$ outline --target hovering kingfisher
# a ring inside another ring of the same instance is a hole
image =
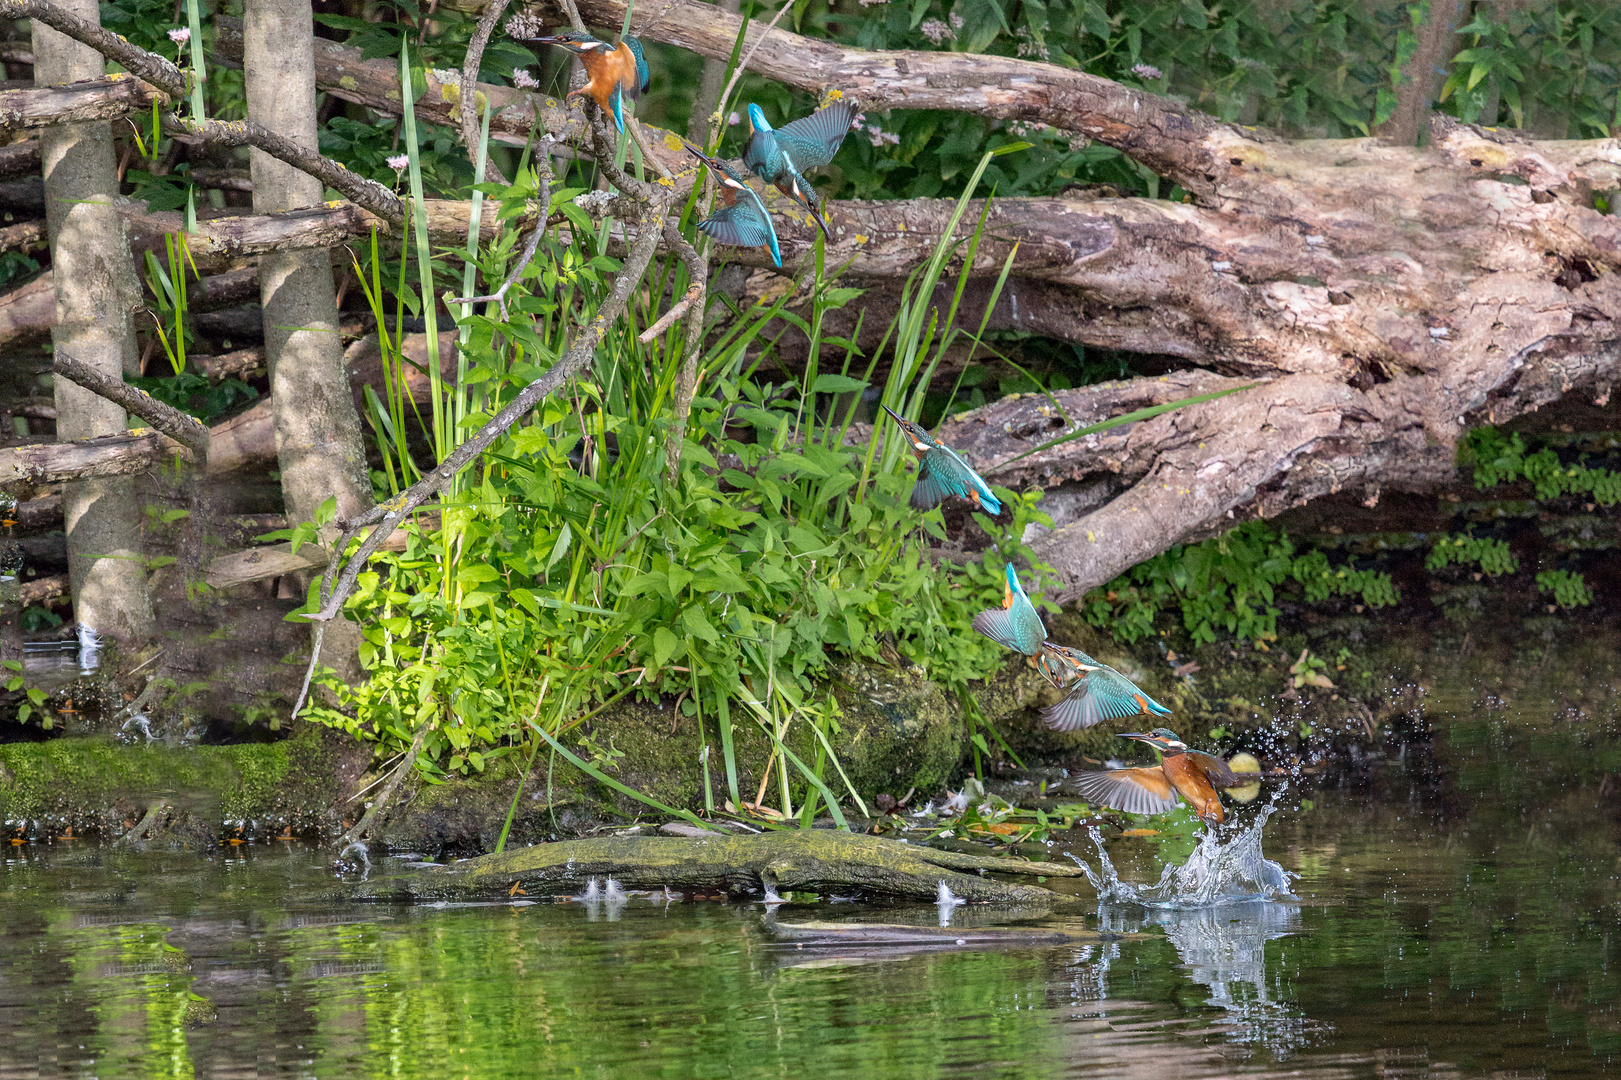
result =
[[[584,86],[569,93],[566,98],[588,93],[606,115],[612,115],[618,131],[623,132],[622,102],[625,97],[636,98],[648,88],[651,75],[638,38],[624,35],[617,47],[581,31],[570,31],[559,35],[526,39],[535,43],[559,45],[578,57],[588,77]]]
[[[1033,666],[1041,652],[1045,637],[1045,628],[1040,616],[1023,590],[1014,567],[1010,563],[1005,566],[1006,585],[1002,609],[985,610],[975,616],[972,623],[973,629],[1006,647],[1025,655]]]
[[[721,205],[710,217],[698,224],[697,228],[722,244],[747,247],[768,247],[778,268],[782,266],[777,236],[770,216],[759,197],[740,174],[723,162],[706,154],[684,138],[685,147],[714,173],[720,186],[719,193]]]
[[[743,155],[743,162],[752,172],[807,208],[825,236],[828,229],[820,210],[821,197],[802,175],[805,171],[831,162],[851,127],[857,112],[856,106],[848,101],[837,101],[813,114],[788,123],[779,129],[771,128],[759,106],[750,103],[748,110],[752,130]]]
[[[1068,693],[1063,700],[1043,711],[1043,718],[1050,728],[1062,731],[1073,731],[1088,728],[1106,719],[1121,719],[1138,715],[1170,716],[1172,712],[1149,697],[1124,675],[1077,649],[1044,641],[1040,653],[1029,661],[1051,684]]]
[[[1003,514],[1003,505],[980,476],[955,452],[935,439],[921,426],[905,419],[886,405],[883,409],[899,424],[919,456],[918,478],[911,493],[909,502],[914,509],[929,510],[950,496],[962,498],[999,520]]]
[[[1092,805],[1141,814],[1163,814],[1175,808],[1180,795],[1207,824],[1219,823],[1225,819],[1218,793],[1224,790],[1232,798],[1244,804],[1256,798],[1260,790],[1260,764],[1249,754],[1237,754],[1229,761],[1190,749],[1174,733],[1162,727],[1146,733],[1128,733],[1120,736],[1148,744],[1163,755],[1157,766],[1076,773],[1071,778],[1078,793]]]

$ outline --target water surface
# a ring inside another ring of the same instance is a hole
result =
[[[1617,953],[1621,829],[1588,790],[1585,797],[1523,811],[1502,800],[1472,800],[1469,809],[1360,791],[1312,793],[1308,805],[1286,805],[1266,826],[1266,853],[1297,874],[1298,903],[1257,902],[1174,912],[1098,902],[1086,882],[1056,883],[1076,896],[1072,909],[1034,917],[1036,924],[1132,935],[1056,946],[907,951],[798,950],[773,942],[758,904],[632,900],[622,905],[544,902],[495,906],[357,905],[344,901],[321,851],[275,842],[226,847],[213,859],[68,842],[9,846],[0,893],[0,1077],[300,1076],[477,1077],[1185,1077],[1571,1077],[1604,1075],[1621,1057],[1621,967]],[[822,903],[782,908],[778,918],[936,922],[935,908]],[[1154,842],[1121,838],[1108,847],[1123,876],[1152,881],[1160,870]],[[958,926],[1032,921],[1031,914],[964,907],[953,913]],[[1091,857],[1091,843],[1076,833],[1056,849]]]

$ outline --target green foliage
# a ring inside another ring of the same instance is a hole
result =
[[[1478,565],[1483,573],[1492,577],[1515,573],[1519,568],[1519,561],[1503,540],[1488,538],[1477,538],[1471,535],[1445,536],[1437,540],[1425,562],[1426,569],[1436,571],[1451,565]]]
[[[1521,435],[1487,427],[1472,430],[1463,443],[1462,453],[1466,463],[1473,462],[1475,485],[1482,490],[1523,480],[1533,485],[1538,499],[1549,500],[1566,495],[1581,495],[1602,506],[1612,506],[1621,500],[1621,474],[1611,470],[1561,462],[1558,453],[1550,446],[1530,453]]]
[[[193,369],[166,377],[146,377],[126,376],[126,382],[145,391],[154,398],[200,419],[206,423],[242,404],[256,400],[259,392],[238,379],[226,379],[214,384],[205,374]]]
[[[1395,605],[1401,596],[1386,572],[1332,566],[1324,552],[1313,550],[1298,554],[1290,537],[1261,522],[1248,522],[1215,539],[1194,545],[1179,545],[1134,567],[1085,598],[1082,609],[1087,621],[1128,644],[1153,634],[1159,614],[1170,607],[1180,611],[1183,626],[1196,643],[1209,643],[1224,635],[1244,640],[1274,640],[1279,609],[1273,605],[1279,588],[1293,581],[1309,603],[1350,596],[1371,607]]]
[[[1536,583],[1539,590],[1551,594],[1555,602],[1559,607],[1567,609],[1590,605],[1594,597],[1580,573],[1563,570],[1550,570],[1539,572],[1536,576]]]

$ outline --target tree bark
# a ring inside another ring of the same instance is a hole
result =
[[[82,123],[99,120],[109,120],[150,109],[154,102],[164,105],[169,101],[166,94],[127,73],[61,85],[0,91],[0,132],[48,126],[60,123]]]
[[[1416,31],[1417,41],[1415,51],[1401,69],[1400,81],[1395,89],[1397,101],[1395,110],[1387,121],[1375,129],[1373,133],[1399,146],[1413,146],[1428,128],[1428,118],[1434,101],[1447,77],[1446,68],[1460,47],[1457,28],[1467,15],[1464,0],[1429,0],[1427,13]]]
[[[123,223],[112,204],[118,196],[117,166],[109,123],[93,122],[49,127],[39,136],[48,227],[53,255],[56,319],[53,336],[56,349],[69,352],[107,377],[118,380],[138,363],[132,315],[140,296]],[[73,482],[64,489],[64,513],[76,621],[126,645],[138,645],[151,637],[154,623],[142,554],[141,513],[132,478],[110,477]],[[54,381],[58,439],[77,440],[106,435],[122,436],[126,426],[122,408],[60,377]],[[35,82],[44,88],[103,77],[102,54],[34,21]],[[100,21],[96,0],[70,0],[70,9],[91,24]]]
[[[374,504],[359,418],[352,401],[344,366],[330,255],[324,250],[274,252],[261,259],[260,274],[266,353],[275,417],[278,456],[288,519],[292,522],[310,521],[328,498],[334,499],[340,520],[361,514]],[[312,10],[310,0],[248,0],[243,36],[248,115],[266,128],[312,151],[318,146]],[[251,152],[254,209],[260,213],[278,213],[322,205],[322,181],[256,149]],[[358,662],[359,626],[340,617],[325,629],[328,663],[350,681],[362,677]]]
[[[1054,863],[1030,863],[944,851],[872,836],[818,829],[694,838],[652,837],[595,838],[537,845],[369,883],[360,894],[372,898],[474,896],[505,897],[519,884],[532,896],[584,888],[591,877],[612,877],[628,888],[657,889],[663,886],[760,895],[767,881],[778,891],[851,893],[934,900],[943,881],[957,897],[968,901],[1051,905],[1065,898],[1046,888],[1002,882],[982,874],[989,872],[1030,876],[1081,876],[1078,868]]]
[[[124,478],[153,466],[178,450],[178,446],[157,432],[146,430],[72,441],[29,445],[0,449],[0,485],[13,484],[43,485],[68,481],[84,481],[88,484],[98,478]],[[71,528],[71,514],[75,505],[70,489],[64,496],[63,517]],[[79,485],[70,483],[68,488],[76,489]],[[70,551],[73,536],[69,530]]]

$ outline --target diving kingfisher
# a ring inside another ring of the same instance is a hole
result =
[[[755,174],[807,208],[824,235],[828,235],[828,229],[820,209],[821,197],[801,174],[811,169],[831,162],[852,125],[858,109],[850,101],[842,100],[776,129],[771,127],[759,106],[750,103],[748,111],[752,131],[745,148],[742,161]]]
[[[951,496],[962,498],[994,518],[1002,519],[1003,505],[980,476],[955,452],[935,439],[920,425],[905,419],[885,404],[884,410],[898,423],[919,456],[918,478],[910,495],[909,503],[916,510],[929,510]]]
[[[1046,634],[1042,619],[1022,588],[1013,565],[1009,563],[1005,568],[1005,590],[1002,608],[982,611],[975,616],[972,623],[973,629],[1006,647],[1025,655],[1034,667],[1042,649]]]
[[[1171,711],[1148,696],[1123,674],[1077,649],[1044,640],[1039,654],[1029,661],[1047,680],[1066,695],[1060,702],[1044,710],[1042,715],[1049,728],[1062,731],[1072,731],[1088,728],[1106,719],[1120,719],[1140,715],[1170,716]]]
[[[721,205],[711,216],[698,224],[698,229],[722,244],[747,247],[768,247],[778,268],[782,266],[778,241],[771,218],[762,201],[742,176],[725,163],[704,153],[684,138],[685,147],[713,172],[720,186],[718,193]]]
[[[1259,796],[1260,766],[1249,754],[1237,754],[1229,761],[1191,749],[1173,732],[1162,727],[1145,733],[1126,733],[1120,737],[1143,742],[1161,753],[1161,761],[1157,766],[1082,772],[1071,776],[1076,791],[1091,804],[1136,814],[1162,814],[1176,808],[1179,795],[1207,825],[1225,820],[1219,792],[1244,804]]]
[[[524,39],[539,44],[551,44],[563,47],[579,58],[587,76],[586,85],[567,94],[568,99],[580,94],[589,94],[606,115],[612,115],[618,131],[623,132],[622,101],[627,96],[634,99],[647,90],[651,78],[641,44],[637,38],[624,35],[617,47],[586,33],[570,31],[559,35]]]

